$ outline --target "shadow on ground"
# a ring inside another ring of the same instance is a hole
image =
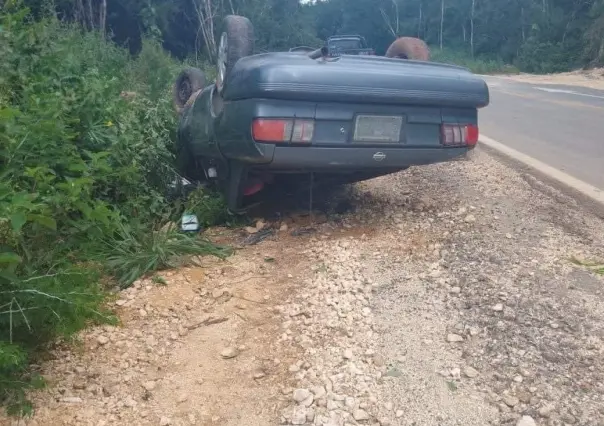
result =
[[[254,218],[261,218],[269,222],[281,221],[288,217],[298,217],[319,218],[319,220],[336,219],[340,216],[355,211],[357,198],[353,184],[335,184],[323,182],[316,182],[311,192],[309,178],[302,178],[293,185],[273,185],[268,187],[255,196],[251,203],[258,203],[247,210],[247,216]]]

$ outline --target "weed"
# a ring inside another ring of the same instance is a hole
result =
[[[153,283],[164,286],[168,284],[167,283],[165,279],[161,276],[156,274],[157,275],[153,275],[152,280]]]
[[[204,227],[208,227],[224,223],[230,220],[224,197],[214,189],[207,188],[203,186],[199,186],[189,193],[184,208],[185,211],[196,215],[199,221],[200,226]]]
[[[203,238],[182,233],[172,224],[157,231],[127,226],[122,224],[117,234],[104,239],[96,258],[103,262],[108,271],[116,278],[120,287],[127,287],[139,278],[151,272],[174,268],[189,263],[191,256],[213,255],[223,259],[230,254],[230,249],[217,246]]]
[[[604,262],[600,261],[593,262],[579,260],[573,256],[572,258],[571,256],[571,262],[579,266],[582,266],[599,275],[604,275]]]

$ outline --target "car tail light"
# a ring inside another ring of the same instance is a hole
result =
[[[300,143],[311,143],[314,132],[314,121],[298,119],[294,120],[290,119],[255,119],[252,124],[252,135],[255,141],[269,143],[285,143],[289,142]]]
[[[267,142],[290,142],[293,124],[294,123],[290,120],[257,119],[253,121],[252,130],[253,137],[256,141]]]
[[[295,120],[292,133],[291,140],[293,142],[303,142],[307,143],[311,142],[313,136],[314,130],[314,121],[310,120]]]
[[[443,145],[448,146],[467,146],[473,148],[477,144],[479,136],[479,130],[477,126],[472,124],[442,124],[441,129],[441,140]]]

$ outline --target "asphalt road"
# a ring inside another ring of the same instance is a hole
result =
[[[600,189],[604,190],[604,91],[581,87],[517,82],[495,77],[484,77],[489,87],[491,98],[490,105],[479,111],[479,119],[480,133]]]

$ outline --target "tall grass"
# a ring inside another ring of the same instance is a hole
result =
[[[173,155],[176,121],[171,105],[170,85],[180,66],[155,41],[145,41],[137,58],[95,34],[62,24],[53,17],[33,22],[27,9],[17,9],[6,4],[0,10],[0,216],[0,402],[14,412],[26,412],[32,409],[25,399],[25,389],[42,383],[28,368],[33,356],[48,342],[58,336],[68,337],[90,323],[114,321],[103,305],[107,291],[100,283],[100,278],[110,273],[118,284],[125,286],[144,274],[174,265],[178,256],[210,254],[223,257],[229,253],[205,240],[181,235],[177,232],[156,233],[167,222],[176,220],[183,209],[168,202],[166,188],[174,178]]]

